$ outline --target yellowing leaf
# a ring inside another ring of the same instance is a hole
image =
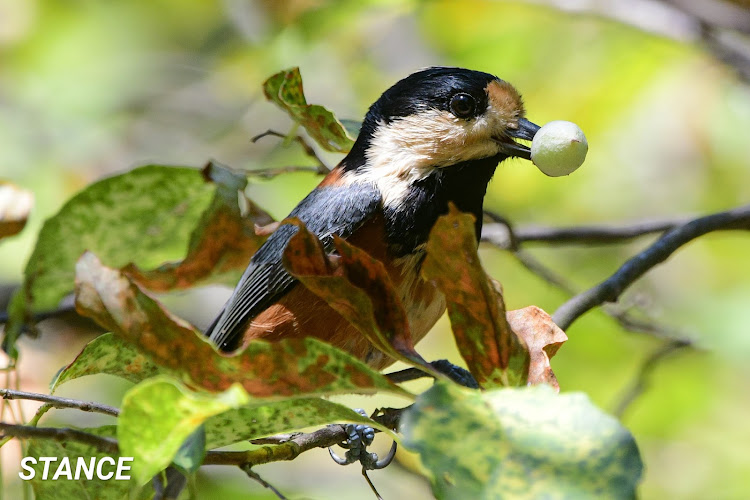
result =
[[[546,385],[532,387],[495,389],[483,392],[468,390],[456,385],[437,382],[435,386],[419,396],[416,403],[402,416],[400,429],[404,436],[403,445],[420,454],[422,464],[430,471],[434,494],[440,500],[453,500],[497,498],[545,498],[578,499],[584,498],[631,499],[636,497],[636,489],[643,471],[640,453],[633,437],[617,420],[598,409],[582,393],[558,395]]]
[[[205,420],[233,408],[237,408],[250,401],[249,396],[238,385],[232,386],[222,393],[214,394],[204,394],[192,393],[180,385],[166,378],[157,377],[143,382],[134,387],[125,395],[118,421],[117,433],[121,454],[134,457],[132,468],[137,482],[143,483],[168,466],[183,443]]]
[[[415,351],[405,310],[382,263],[360,249],[349,244],[341,238],[334,237],[334,245],[338,254],[334,259],[326,254],[319,240],[299,220],[289,220],[299,228],[288,244],[284,256],[284,263],[288,270],[311,291],[326,301],[329,305],[346,319],[378,349],[392,358],[422,367],[429,372],[434,372],[431,366]]]
[[[106,333],[89,342],[70,364],[65,367],[55,378],[51,385],[51,392],[55,391],[59,386],[66,382],[80,377],[102,373],[117,376],[136,383],[159,373],[159,368],[152,363],[130,343],[110,333]]]
[[[184,256],[190,234],[210,202],[214,187],[203,179],[198,169],[150,165],[99,181],[87,187],[65,203],[58,213],[45,222],[40,232],[33,252],[24,271],[24,283],[16,293],[9,308],[10,318],[2,348],[13,355],[15,339],[20,335],[23,325],[33,327],[33,313],[54,310],[62,299],[73,291],[76,261],[85,250],[95,251],[108,265],[119,267],[131,262],[147,268]]]
[[[496,290],[494,285],[482,267],[478,257],[473,215],[459,212],[452,204],[449,213],[439,218],[433,227],[426,247],[427,253],[422,269],[424,277],[434,282],[446,297],[448,311],[457,345],[470,371],[482,387],[486,388],[498,385],[525,385],[528,376],[529,356],[523,341],[512,331],[506,320],[504,304],[500,290]]]
[[[118,336],[134,344],[156,365],[171,372],[192,386],[216,392],[224,391],[237,382],[251,395],[269,398],[290,396],[350,393],[370,394],[382,390],[410,397],[409,393],[391,383],[387,378],[350,355],[316,339],[287,339],[274,343],[262,341],[251,342],[243,352],[235,356],[220,355],[212,343],[186,322],[173,316],[120,271],[105,267],[92,253],[86,252],[76,265],[76,307],[80,314],[90,317]]]
[[[242,215],[237,196],[244,196],[243,191],[247,183],[247,178],[213,162],[204,167],[203,176],[215,184],[216,188],[212,201],[197,223],[191,235],[187,254],[183,260],[164,264],[155,269],[143,271],[132,263],[125,267],[124,271],[145,287],[152,290],[163,291],[187,288],[196,285],[210,277],[212,282],[221,281],[225,276],[227,281],[236,280],[236,275],[244,270],[252,256],[265,240],[265,236],[255,231],[255,225],[267,225],[273,221],[272,217],[250,200],[245,200],[247,205],[247,215]]]

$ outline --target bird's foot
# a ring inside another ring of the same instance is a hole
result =
[[[478,389],[479,385],[476,380],[468,370],[453,364],[445,359],[444,359],[431,362],[432,367],[455,382],[469,388]]]
[[[367,426],[363,424],[347,424],[345,427],[348,438],[345,442],[340,443],[341,447],[347,449],[344,458],[340,457],[329,447],[329,452],[333,460],[340,465],[348,465],[356,462],[360,462],[364,470],[375,470],[384,468],[390,464],[395,456],[397,445],[395,441],[387,455],[380,459],[376,453],[367,452],[367,447],[371,445],[374,439],[375,431],[372,427]],[[356,409],[354,410],[364,416],[368,414],[362,409]]]
[[[443,359],[429,363],[435,370],[451,379],[452,381],[469,388],[478,389],[479,385],[476,380],[469,371],[453,364],[447,360]],[[393,383],[402,383],[426,377],[435,376],[426,372],[422,369],[411,367],[400,371],[390,373],[386,375]]]

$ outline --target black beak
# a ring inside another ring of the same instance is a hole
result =
[[[530,148],[525,145],[516,142],[511,139],[514,138],[531,141],[534,137],[536,133],[541,127],[528,120],[522,118],[518,120],[518,128],[507,130],[507,136],[494,139],[501,145],[503,152],[509,156],[513,156],[523,158],[527,160],[531,160],[531,153]]]

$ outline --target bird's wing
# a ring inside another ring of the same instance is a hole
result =
[[[283,225],[276,230],[256,253],[224,308],[205,334],[224,351],[237,348],[248,322],[291,290],[297,282],[286,270],[282,263],[283,253],[290,239],[297,232],[297,226]],[[320,186],[314,190],[290,213],[290,217],[297,217],[315,234],[321,239],[327,251],[332,250],[332,238],[334,234],[347,238],[376,213],[381,201],[380,191],[373,185],[364,183],[352,183],[345,186]]]

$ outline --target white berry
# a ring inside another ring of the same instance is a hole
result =
[[[588,149],[588,145],[585,135],[577,125],[571,122],[558,120],[550,122],[541,127],[534,137],[531,147],[531,160],[544,174],[554,177],[568,175],[581,166],[585,159]]]

